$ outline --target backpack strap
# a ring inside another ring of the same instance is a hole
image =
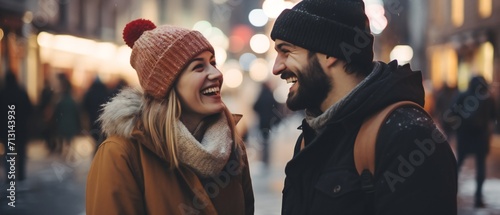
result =
[[[379,130],[382,125],[387,119],[390,114],[396,109],[405,106],[412,106],[422,110],[421,106],[414,102],[408,101],[401,101],[395,103],[388,106],[376,113],[368,117],[363,123],[356,137],[354,145],[354,160],[356,168],[358,174],[364,178],[370,177],[366,171],[369,171],[373,177],[375,169],[375,152],[376,142]]]

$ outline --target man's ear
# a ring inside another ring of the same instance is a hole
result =
[[[339,62],[339,59],[335,57],[330,56],[326,56],[326,60],[327,64],[328,67],[332,67]]]
[[[329,68],[330,68],[336,65],[339,60],[338,58],[322,54],[317,54],[319,55],[318,58],[321,59],[321,63],[322,63],[324,67]]]

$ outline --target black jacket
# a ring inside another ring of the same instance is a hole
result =
[[[318,133],[312,130],[304,120],[302,126],[303,132],[296,144],[293,158],[287,165],[285,170],[286,176],[283,194],[283,214],[317,215],[326,214],[351,215],[349,214],[406,215],[445,215],[457,213],[457,183],[456,160],[449,145],[432,120],[424,113],[417,109],[404,107],[395,110],[381,128],[377,141],[376,152],[376,169],[373,178],[373,189],[363,190],[360,177],[357,173],[354,165],[353,144],[363,119],[369,115],[395,102],[405,100],[413,101],[423,106],[424,100],[421,73],[412,71],[408,66],[398,67],[396,61],[386,64],[380,63],[382,72],[375,73],[361,89],[345,103]],[[300,141],[304,136],[306,147],[300,152]]]

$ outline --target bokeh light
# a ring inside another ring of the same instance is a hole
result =
[[[251,27],[247,25],[241,24],[234,27],[231,32],[230,40],[230,44],[229,51],[233,53],[239,53],[245,48],[246,44],[248,44],[250,40],[250,39],[254,33]]]
[[[230,43],[229,47],[229,51],[233,53],[237,53],[241,52],[244,48],[246,44],[241,37],[235,36],[234,35],[229,37],[229,43]]]
[[[115,55],[116,57],[117,47],[112,43],[102,42],[96,44],[95,54],[94,56],[102,60],[111,60]]]
[[[205,20],[201,20],[201,21],[196,22],[193,27],[193,30],[196,30],[200,32],[204,35],[210,35],[212,31],[212,27],[211,23]]]
[[[0,27],[0,40],[2,40],[4,36],[4,33],[2,29]]]
[[[214,27],[212,27],[211,34],[207,35],[204,35],[209,41],[213,46],[219,46],[223,48],[224,49],[228,49],[229,47],[229,40],[225,34],[218,28]]]
[[[413,57],[413,50],[410,46],[406,45],[398,45],[394,47],[390,54],[390,57],[391,61],[394,60],[398,60],[398,64],[401,65],[403,65],[410,62]]]
[[[215,58],[217,65],[223,65],[227,59],[227,53],[225,49],[221,47],[217,46],[214,46],[215,56]]]
[[[270,18],[277,18],[279,15],[284,9],[291,8],[294,6],[294,3],[288,1],[278,0],[265,0],[263,3],[262,8],[265,14]]]
[[[268,66],[269,64],[267,60],[260,58],[253,60],[250,66],[249,73],[251,79],[257,82],[262,82],[268,79],[270,71],[270,69]]]
[[[269,38],[266,35],[262,34],[257,34],[253,36],[250,41],[250,46],[252,50],[256,53],[261,54],[266,52],[269,50],[270,44]]]
[[[215,27],[213,27],[211,23],[205,20],[201,20],[201,21],[196,22],[193,27],[193,30],[196,30],[203,34],[212,45],[221,47],[226,50],[229,48],[229,40],[225,34],[219,28]]]
[[[118,48],[116,53],[117,53],[115,58],[121,70],[129,71],[133,71],[135,74],[135,70],[131,67],[130,62],[130,58],[132,50],[131,48],[126,45],[123,45]]]
[[[257,58],[254,54],[250,53],[245,53],[240,56],[239,61],[241,68],[245,71],[249,71],[250,67],[250,64]]]
[[[269,19],[262,9],[254,9],[249,13],[249,17],[248,17],[251,24],[256,27],[261,27],[267,24],[267,23]]]
[[[240,86],[243,80],[243,76],[241,71],[237,69],[230,69],[225,72],[224,73],[224,85],[225,85],[230,88],[236,88]]]
[[[370,28],[372,33],[377,35],[378,34],[382,33],[382,31],[386,28],[388,24],[388,20],[385,16],[385,10],[382,4],[378,4],[372,3],[373,4],[368,4],[367,3],[365,12],[370,22]]]
[[[31,11],[27,11],[27,13],[26,11],[22,19],[24,23],[28,24],[32,22],[33,20],[33,13]]]

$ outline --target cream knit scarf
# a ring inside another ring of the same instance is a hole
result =
[[[194,170],[199,176],[206,177],[214,176],[220,173],[228,161],[232,150],[233,142],[231,132],[226,117],[222,113],[218,120],[208,127],[203,136],[201,143],[193,136],[182,122],[178,120],[179,135],[177,145],[177,154],[181,163],[188,166]]]

